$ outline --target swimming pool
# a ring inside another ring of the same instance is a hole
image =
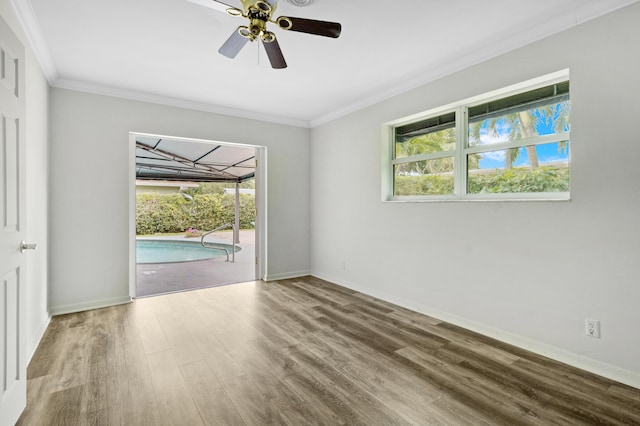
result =
[[[184,262],[209,259],[224,256],[226,259],[226,253],[222,250],[209,249],[202,246],[200,242],[190,241],[160,240],[136,240],[136,263],[165,263]],[[216,247],[227,249],[231,255],[233,252],[233,246],[229,244],[207,243]],[[236,246],[236,253],[241,250],[240,247]]]

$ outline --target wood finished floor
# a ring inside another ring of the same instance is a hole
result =
[[[547,425],[640,424],[640,391],[436,320],[308,276],[302,279],[240,284],[136,300],[132,304],[54,317],[28,368],[28,405],[18,425],[297,425],[314,424],[337,425]]]

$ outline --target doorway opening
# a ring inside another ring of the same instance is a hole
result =
[[[130,296],[134,298],[257,280],[265,276],[266,222],[264,216],[266,210],[265,183],[266,147],[138,133],[130,133],[131,178],[130,183]]]

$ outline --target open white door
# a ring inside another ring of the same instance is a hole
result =
[[[21,244],[25,237],[25,154],[26,150],[24,138],[25,134],[24,67],[24,47],[5,21],[0,16],[0,425],[14,425],[26,405],[26,336],[25,332],[26,304],[26,287],[25,255],[21,251]]]

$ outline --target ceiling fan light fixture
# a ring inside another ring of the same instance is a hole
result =
[[[265,32],[262,36],[262,38],[263,42],[268,43],[272,43],[276,38],[275,34],[272,32]]]
[[[246,26],[240,26],[237,31],[243,37],[249,39],[253,39],[252,34],[248,27]]]
[[[226,11],[229,15],[234,16],[242,16],[243,14],[243,13],[240,9],[234,8],[228,8]]]
[[[262,0],[258,0],[257,2],[256,0],[255,6],[261,11],[266,13],[270,13],[272,10],[272,6],[268,3],[267,2]]]
[[[281,16],[276,21],[276,25],[277,23],[278,27],[284,30],[289,30],[292,26],[293,25],[291,19],[287,17]]]
[[[303,7],[308,6],[314,3],[316,1],[314,0],[287,0],[287,2],[291,4],[299,7]]]

